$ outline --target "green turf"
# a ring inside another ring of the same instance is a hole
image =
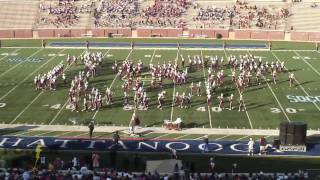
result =
[[[62,61],[66,64],[66,54],[79,55],[85,50],[75,49],[69,49],[1,48],[0,54],[16,52],[16,56],[0,56],[0,103],[7,103],[4,107],[0,108],[0,122],[8,123],[33,124],[64,124],[71,125],[73,121],[78,125],[86,125],[93,117],[99,125],[118,125],[127,128],[133,112],[123,110],[122,103],[123,92],[121,88],[122,80],[116,77],[111,68],[112,64],[115,60],[121,61],[127,58],[136,62],[140,59],[147,67],[151,61],[154,65],[170,61],[173,63],[177,57],[180,64],[181,55],[186,59],[188,55],[218,56],[226,58],[230,54],[237,55],[252,54],[263,57],[263,61],[285,61],[287,69],[294,72],[300,84],[290,89],[288,83],[288,73],[279,74],[278,84],[274,85],[271,81],[262,81],[262,85],[254,85],[247,88],[244,94],[247,112],[240,112],[236,110],[237,102],[233,111],[225,110],[219,112],[208,110],[205,93],[200,96],[193,96],[191,108],[187,109],[172,106],[173,93],[188,92],[190,83],[204,80],[207,75],[207,68],[191,71],[187,84],[174,86],[171,81],[164,80],[164,89],[151,89],[146,81],[147,94],[151,98],[149,110],[137,112],[142,121],[142,126],[157,127],[162,126],[164,120],[182,118],[186,128],[194,127],[219,128],[253,128],[258,129],[277,128],[280,122],[297,120],[307,122],[309,128],[318,129],[319,123],[320,103],[301,102],[293,103],[287,99],[286,95],[303,96],[319,96],[320,56],[319,52],[313,51],[235,51],[195,50],[142,50],[136,49],[132,50],[106,49],[89,51],[100,51],[106,55],[104,59],[102,68],[98,70],[98,76],[90,79],[90,87],[95,87],[104,92],[107,86],[114,90],[114,104],[105,106],[98,112],[72,112],[66,108],[68,95],[67,94],[70,82],[73,77],[79,70],[83,70],[83,65],[73,65],[65,72],[69,83],[65,86],[59,78],[57,91],[34,91],[33,80],[35,75],[46,72]],[[225,97],[233,93],[238,100],[239,92],[230,84],[231,76],[226,78],[226,86],[218,89],[214,99],[214,107],[218,106],[217,94],[224,93]],[[310,44],[293,43],[293,45],[283,42],[273,45],[280,49],[282,45],[288,49],[300,49],[300,45],[307,49],[312,49]],[[166,103],[163,110],[157,109],[157,95],[161,90],[166,90]],[[13,57],[29,58],[31,57],[44,59],[38,63],[25,61],[12,61]],[[231,72],[227,66],[223,66],[225,74],[230,76]],[[60,103],[60,109],[49,108]],[[192,136],[186,136],[181,139],[192,139],[197,138]],[[205,112],[196,111],[200,107],[205,107]],[[50,54],[64,54],[64,56],[47,56]],[[55,131],[48,134],[55,137]],[[271,75],[266,75],[266,79],[271,79]],[[66,136],[74,135],[69,132]],[[109,137],[109,135],[102,135],[102,137]],[[132,92],[130,100],[132,103]],[[148,137],[155,135],[151,133]],[[236,43],[244,43],[240,41]]]

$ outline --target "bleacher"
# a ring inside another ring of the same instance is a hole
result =
[[[34,27],[36,20],[38,15],[39,1],[8,0],[9,1],[0,1],[0,28],[21,28],[30,29]]]
[[[293,30],[306,30],[319,31],[320,29],[320,4],[319,2],[317,7],[310,7],[314,4],[312,3],[297,3],[299,4],[294,4],[292,8],[293,13],[290,24],[288,27],[293,27]]]

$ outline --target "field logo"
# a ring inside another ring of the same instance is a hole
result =
[[[320,103],[320,96],[298,96],[292,95],[288,95],[286,96],[289,101],[290,102],[295,103],[299,102],[306,103]]]
[[[23,57],[19,56],[21,57],[11,57],[7,60],[10,62],[19,62],[17,63],[22,62],[26,62],[39,63],[44,60],[44,58],[32,57],[31,58]]]

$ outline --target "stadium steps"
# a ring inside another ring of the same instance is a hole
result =
[[[0,1],[0,28],[33,28],[34,25],[37,18],[38,13],[39,3],[38,1],[5,1],[7,2]]]
[[[311,3],[298,3],[300,4],[295,4],[292,9],[293,13],[292,17],[291,18],[291,25],[289,26],[293,26],[293,29],[296,30],[309,30],[316,31],[320,30],[320,8],[311,8]]]

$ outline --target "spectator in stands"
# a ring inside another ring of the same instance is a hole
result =
[[[80,14],[86,13],[90,13],[92,8],[96,4],[93,2],[86,2],[88,3],[82,2],[81,4],[76,2],[77,1],[59,1],[59,3],[57,4],[46,4],[46,2],[41,2],[39,8],[40,6],[40,12],[41,14],[39,23],[42,24],[46,25],[51,24],[57,27],[66,27],[66,28],[74,25],[78,23],[81,16]]]
[[[92,153],[92,165],[93,169],[96,169],[100,167],[100,155],[96,153]]]
[[[95,23],[95,27],[132,27],[134,24],[135,20],[138,16],[138,1],[136,0],[115,0],[111,1],[105,0],[101,0],[97,6],[94,10]]]
[[[210,157],[209,164],[209,168],[210,172],[214,173],[215,167],[215,165],[213,157]]]
[[[241,1],[237,0],[234,6],[228,7],[229,6],[223,7],[214,7],[216,6],[208,7],[200,7],[197,14],[193,19],[196,23],[200,23],[202,27],[206,25],[213,26],[221,25],[221,24],[226,26],[228,24],[232,27],[236,26],[239,29],[256,27],[261,28],[266,28],[271,29],[273,26],[275,30],[280,23],[290,16],[289,9],[285,8],[274,9],[269,7],[259,7],[256,5],[251,5],[245,1]]]

